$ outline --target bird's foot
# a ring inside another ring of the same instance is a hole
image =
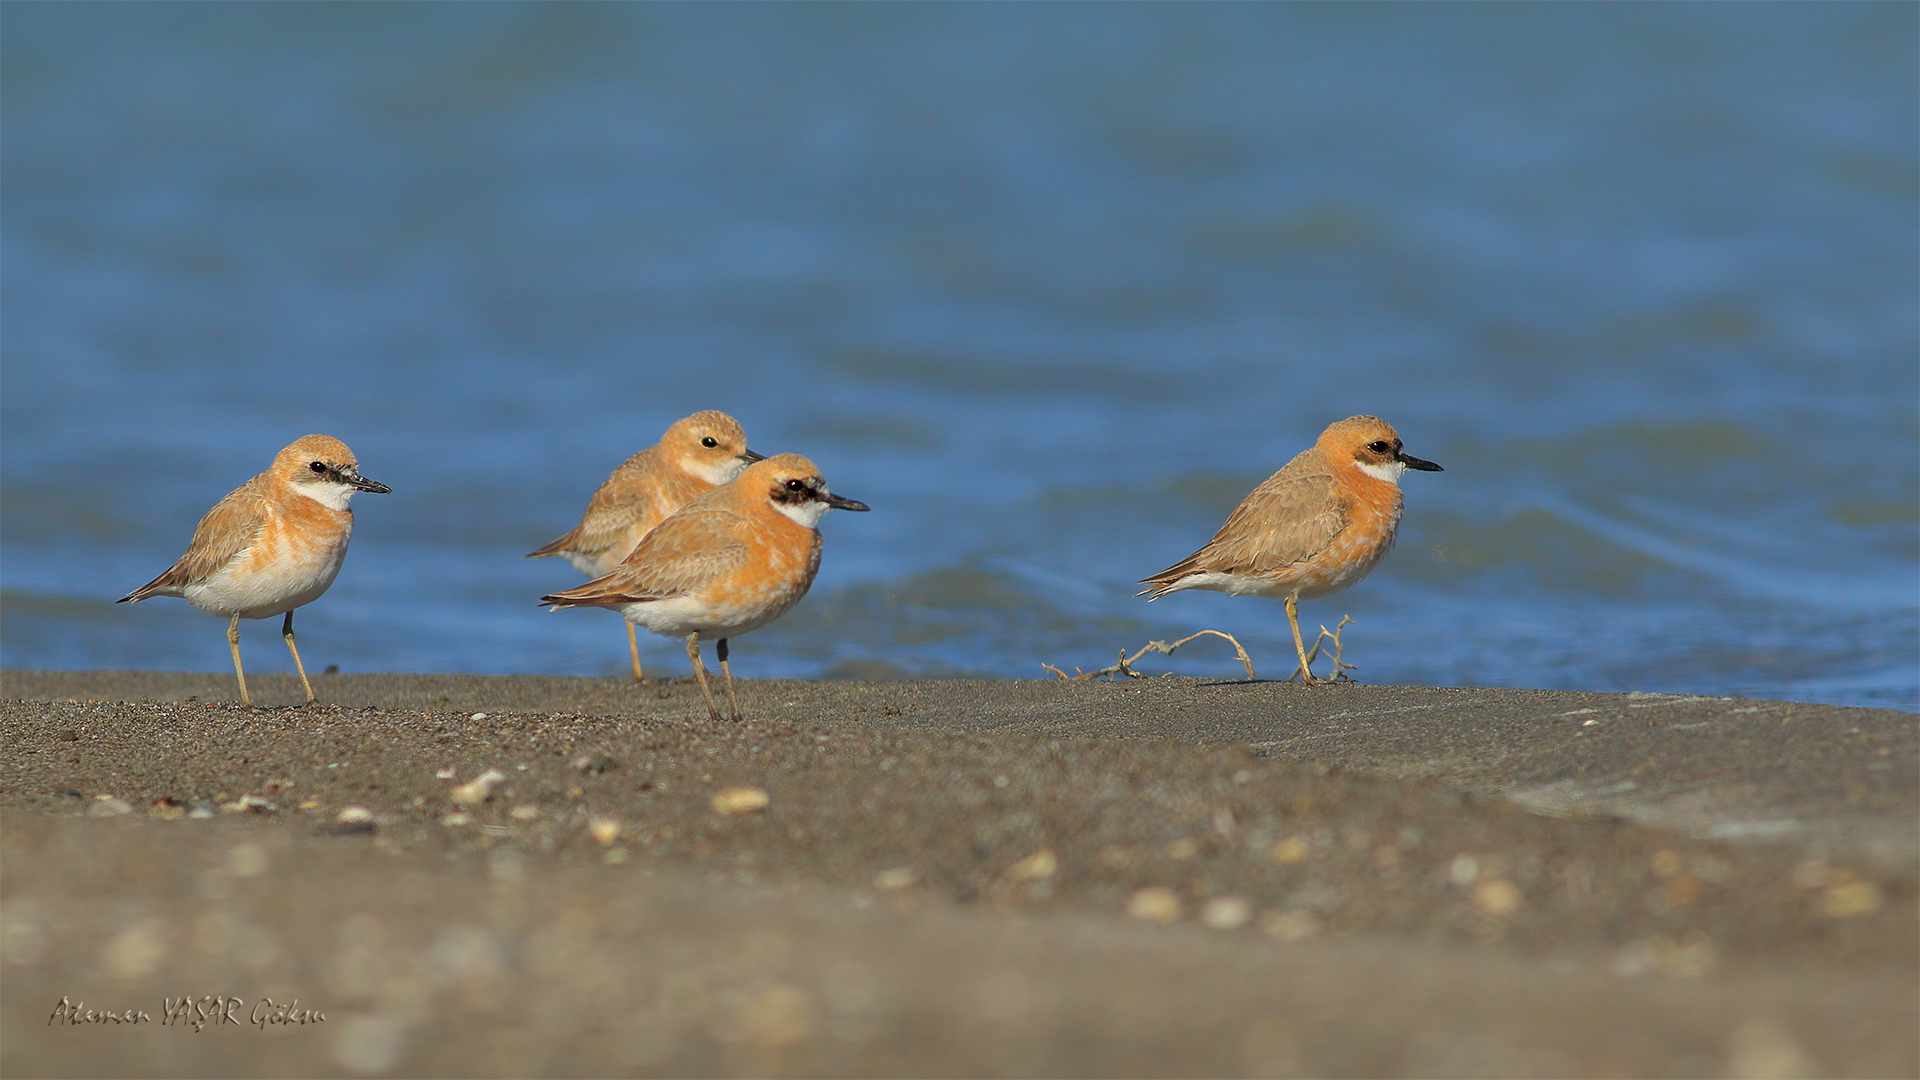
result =
[[[1345,627],[1354,623],[1350,616],[1344,614],[1331,632],[1323,624],[1313,645],[1306,653],[1302,663],[1286,681],[1291,681],[1304,675],[1304,683],[1308,685],[1346,681],[1353,681],[1347,672],[1358,669],[1356,665],[1344,661],[1342,655],[1343,647],[1341,637]],[[1331,645],[1332,672],[1328,677],[1322,678],[1314,675],[1309,667],[1319,656],[1324,645]]]

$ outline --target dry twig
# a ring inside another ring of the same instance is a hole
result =
[[[1357,670],[1357,666],[1343,661],[1341,636],[1345,627],[1354,623],[1350,616],[1344,614],[1331,632],[1322,623],[1319,635],[1306,657],[1309,666],[1319,656],[1323,643],[1332,642],[1333,673],[1326,681],[1354,681],[1346,673],[1351,670]],[[1298,665],[1286,681],[1291,681],[1301,676],[1302,670]]]
[[[1256,678],[1253,666],[1246,651],[1232,635],[1220,631],[1208,629],[1197,632],[1170,644],[1163,641],[1152,641],[1131,656],[1122,650],[1115,665],[1093,671],[1080,671],[1077,667],[1075,675],[1068,675],[1058,667],[1043,663],[1041,667],[1062,679],[1075,681],[1120,675],[1125,675],[1131,678],[1148,678],[1144,674],[1133,669],[1132,665],[1149,652],[1171,654],[1185,644],[1201,636],[1211,635],[1223,638],[1233,645],[1250,682]]]

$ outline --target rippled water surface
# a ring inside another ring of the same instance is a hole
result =
[[[1744,694],[1920,709],[1920,294],[1913,5],[1613,6],[8,5],[4,13],[0,233],[5,665],[224,669],[222,625],[175,600],[112,605],[174,560],[206,507],[310,430],[341,436],[394,495],[360,497],[353,551],[332,592],[299,615],[304,657],[347,670],[617,673],[626,665],[618,619],[601,611],[541,612],[533,598],[581,580],[562,562],[517,557],[571,527],[598,481],[680,415],[712,406],[740,417],[758,450],[804,452],[873,514],[828,516],[825,566],[811,596],[779,624],[736,641],[735,665],[750,676],[1041,675],[1207,626],[1236,632],[1270,678],[1292,668],[1279,604],[1188,592],[1148,605],[1131,584],[1198,547],[1243,494],[1340,416],[1375,412],[1447,472],[1410,475],[1400,547],[1358,588],[1303,606],[1311,625],[1352,615],[1345,651],[1364,681]],[[1233,675],[1231,651],[1206,640],[1145,669]],[[275,623],[245,628],[253,670],[290,670]],[[643,655],[661,672],[685,671],[677,644],[649,638]]]

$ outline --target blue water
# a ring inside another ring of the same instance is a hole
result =
[[[175,600],[112,605],[178,557],[201,513],[302,433],[336,434],[394,494],[359,497],[353,552],[332,591],[299,615],[303,654],[314,669],[618,674],[627,662],[614,615],[537,610],[534,597],[581,580],[562,562],[517,557],[569,528],[606,472],[686,412],[719,407],[743,420],[756,450],[804,452],[873,514],[828,516],[825,565],[810,597],[778,624],[735,641],[735,667],[752,676],[1039,675],[1210,626],[1240,635],[1265,677],[1285,676],[1291,647],[1279,604],[1190,592],[1147,605],[1131,583],[1197,548],[1244,493],[1340,416],[1374,412],[1447,472],[1409,475],[1400,547],[1359,587],[1303,607],[1313,626],[1353,615],[1344,643],[1362,681],[1735,694],[1920,709],[1920,7],[1829,5],[7,5],[0,13],[0,645],[7,667],[225,669],[222,625]],[[1209,639],[1143,668],[1234,676],[1231,651]],[[244,628],[252,670],[290,670],[275,623]],[[686,669],[677,643],[648,638],[644,658],[663,674]]]

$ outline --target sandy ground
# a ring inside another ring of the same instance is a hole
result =
[[[231,677],[189,674],[0,672],[0,1071],[6,1075],[253,1074],[1469,1075],[1912,1076],[1919,1072],[1920,717],[1905,713],[1733,699],[1203,681],[827,683],[742,681],[746,724],[713,726],[691,684],[565,678],[374,675],[318,678],[321,705],[297,709],[298,683],[271,675],[252,680],[264,710],[233,705]],[[52,1015],[62,999],[83,1009],[146,1012],[147,1022],[69,1024]],[[728,787],[764,792],[765,807],[721,814],[714,797]],[[256,1024],[292,1000],[326,1019]],[[182,997],[224,1023],[168,1019]]]

